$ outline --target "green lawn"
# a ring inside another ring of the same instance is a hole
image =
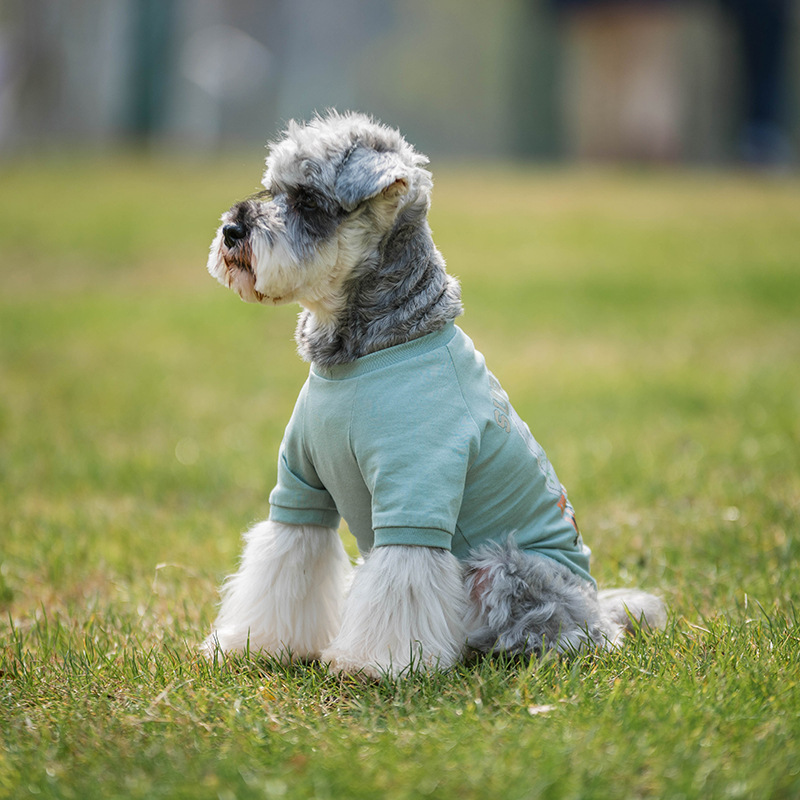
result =
[[[600,586],[640,586],[661,593],[672,610],[667,631],[632,641],[622,652],[529,663],[484,660],[447,675],[371,685],[336,680],[318,666],[285,668],[253,658],[211,668],[194,655],[213,618],[218,581],[237,564],[240,532],[266,514],[278,444],[305,372],[291,340],[296,309],[247,307],[204,273],[207,250],[221,210],[257,185],[260,151],[221,163],[111,156],[0,164],[0,798],[475,798],[794,798],[800,791],[800,180],[731,174],[502,169],[438,170],[431,225],[452,272],[461,278],[467,311],[462,321],[550,457],[576,508]]]

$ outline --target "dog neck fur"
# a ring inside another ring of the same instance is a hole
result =
[[[367,354],[412,340],[436,331],[462,313],[460,287],[456,279],[447,274],[443,257],[434,244],[427,220],[428,196],[424,190],[414,188],[397,215],[395,224],[388,235],[377,243],[371,253],[353,268],[344,284],[335,309],[324,314],[308,307],[300,315],[295,335],[299,353],[306,360],[326,367],[351,362]],[[367,207],[363,214],[376,214],[376,209]]]

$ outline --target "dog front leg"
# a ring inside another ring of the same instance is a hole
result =
[[[466,640],[465,622],[467,599],[460,564],[450,552],[436,548],[391,545],[375,548],[356,572],[345,606],[339,634],[322,654],[322,660],[328,662],[333,672],[360,673],[370,676],[410,674],[415,669],[448,669],[460,659]]]
[[[221,604],[214,631],[203,644],[204,653],[211,658],[218,649],[224,652],[262,651],[286,660],[316,658],[338,632],[341,616],[341,610],[351,566],[336,529],[315,526],[290,525],[267,520],[258,524],[245,534],[245,546],[238,571],[227,579],[223,586]]]

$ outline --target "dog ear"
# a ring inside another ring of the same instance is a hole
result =
[[[383,192],[388,197],[399,197],[407,191],[409,183],[409,168],[395,152],[379,152],[370,148],[359,146],[354,149],[343,165],[336,179],[335,188],[340,203],[346,211],[352,211],[361,203]]]

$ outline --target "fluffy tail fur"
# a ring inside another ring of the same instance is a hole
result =
[[[652,630],[659,630],[665,628],[667,620],[666,607],[661,599],[653,595],[637,589],[609,589],[598,592],[598,599],[603,616],[612,625],[616,625],[630,633],[635,633],[638,627],[648,628]]]

